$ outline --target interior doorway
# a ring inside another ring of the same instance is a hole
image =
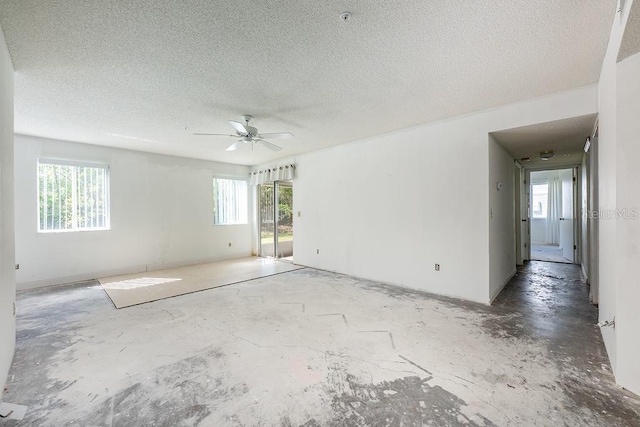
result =
[[[577,263],[577,199],[577,167],[570,168],[530,172],[529,184],[530,202],[530,243],[532,260],[566,263]]]
[[[260,240],[259,251],[259,255],[263,257],[269,257],[287,261],[293,262],[293,183],[290,181],[274,181],[276,182],[260,185],[258,189],[259,195],[259,234]]]

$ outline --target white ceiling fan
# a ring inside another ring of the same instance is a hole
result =
[[[260,144],[269,149],[275,151],[279,151],[283,148],[265,140],[265,138],[273,139],[278,138],[292,138],[293,134],[289,132],[271,133],[266,133],[260,134],[257,128],[250,126],[249,125],[250,120],[254,118],[250,115],[246,114],[241,116],[245,122],[244,124],[230,120],[229,123],[236,131],[236,135],[200,133],[194,133],[194,135],[215,136],[220,136],[236,138],[240,137],[240,139],[227,148],[226,151],[234,151],[246,144],[251,144],[252,148],[254,143],[256,144]]]

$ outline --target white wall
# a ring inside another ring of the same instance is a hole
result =
[[[638,144],[640,105],[640,57],[638,52],[617,64],[617,58],[630,10],[640,14],[640,2],[625,2],[622,19],[616,18],[612,28],[609,45],[606,53],[598,89],[599,95],[598,183],[599,212],[601,216],[597,223],[599,239],[598,263],[597,267],[598,283],[599,316],[601,321],[615,319],[615,328],[605,326],[601,330],[618,384],[640,395],[640,345],[637,332],[640,328],[640,293],[637,282],[640,272],[640,246],[640,224],[632,209],[640,209],[640,198],[637,193],[637,184],[640,180],[636,159],[640,152]]]
[[[115,274],[251,255],[251,225],[213,226],[212,205],[212,177],[217,174],[248,178],[248,167],[174,157],[16,135],[15,139],[16,219],[16,260],[20,265],[17,275],[18,288],[42,286]],[[111,231],[98,231],[57,233],[37,233],[37,161],[39,157],[108,163],[110,169]]]
[[[546,244],[546,238],[547,222],[546,218],[530,218],[531,224],[531,244],[537,244],[542,245]]]
[[[616,141],[616,105],[617,101],[616,78],[616,60],[624,29],[624,25],[617,14],[613,22],[607,51],[605,55],[598,88],[599,131],[598,150],[598,190],[599,204],[598,209],[602,212],[615,212],[617,204],[616,179],[617,156]],[[596,279],[599,285],[599,316],[601,321],[613,319],[616,315],[616,275],[618,259],[616,252],[616,244],[617,222],[613,220],[598,220],[599,259]],[[616,328],[602,328],[602,334],[614,373],[617,373],[617,343]],[[627,7],[623,13],[628,13]]]
[[[489,221],[489,258],[490,264],[489,273],[490,299],[492,302],[516,271],[515,246],[515,208],[514,185],[514,160],[489,134],[489,206],[490,210]],[[498,181],[502,188],[498,191]]]
[[[488,132],[596,113],[597,97],[595,85],[578,89],[375,137],[299,156],[295,159],[297,176],[294,183],[294,209],[302,213],[295,223],[294,257],[295,263],[485,303],[490,302],[489,217],[489,161]],[[441,272],[434,271],[434,263],[441,264]]]
[[[640,219],[637,215],[640,211],[640,193],[637,188],[640,181],[640,171],[637,160],[640,156],[640,77],[640,52],[618,63],[617,72],[617,173],[616,179],[617,205],[619,209],[628,209],[627,213],[617,217],[616,251],[618,258],[616,303],[617,357],[617,369],[618,381],[623,387],[640,394],[640,299],[640,287],[638,283],[640,276]]]
[[[589,176],[588,155],[584,154],[580,170],[580,196],[579,200],[580,206],[579,210],[580,230],[580,239],[581,243],[580,248],[580,262],[584,276],[587,278],[588,283],[590,283],[589,270],[589,255],[590,247],[588,239],[588,201],[589,187],[588,189]]]
[[[4,390],[5,379],[12,361],[15,345],[15,322],[14,309],[15,297],[14,214],[14,199],[13,152],[14,148],[13,133],[13,68],[1,27],[0,29],[0,401]]]

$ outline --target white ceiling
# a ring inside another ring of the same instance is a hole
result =
[[[530,181],[531,183],[535,183],[536,181],[540,181],[549,180],[554,178],[559,177],[560,173],[559,174],[560,170],[555,169],[557,170],[551,170],[539,171],[531,172]]]
[[[625,29],[618,54],[617,61],[622,61],[628,57],[640,52],[640,3],[634,1],[631,6]]]
[[[495,140],[504,147],[506,151],[526,168],[530,169],[567,166],[580,164],[582,160],[586,138],[592,134],[596,120],[596,114],[583,116],[522,127],[495,132],[491,133]],[[554,156],[548,160],[541,160],[540,151],[554,150]],[[523,158],[531,158],[528,162]]]
[[[133,3],[98,0],[0,0],[0,24],[4,30],[15,69],[16,133],[198,158],[252,165],[448,117],[597,82],[616,6],[616,0],[514,0],[492,1],[445,0],[346,1],[284,0],[277,1],[227,0],[137,0]],[[234,140],[193,136],[193,132],[230,133],[229,119],[240,121],[241,113],[252,114],[261,132],[293,131],[295,139],[271,141],[285,147],[279,154],[260,148],[229,153],[223,150]],[[344,23],[338,15],[347,9],[353,17]]]

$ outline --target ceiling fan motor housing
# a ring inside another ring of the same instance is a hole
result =
[[[253,137],[257,136],[258,134],[258,129],[254,127],[246,125],[245,127],[247,131],[247,135]]]
[[[245,123],[245,124],[240,123],[235,121],[229,120],[229,124],[236,130],[236,135],[213,134],[205,133],[196,133],[195,135],[227,136],[228,137],[239,137],[240,139],[229,147],[228,146],[227,151],[234,151],[238,149],[241,144],[251,144],[253,149],[253,143],[259,144],[273,151],[280,151],[282,148],[265,140],[264,138],[289,138],[294,136],[290,132],[268,133],[263,135],[259,134],[258,129],[249,125],[249,123],[253,118],[251,115],[245,114],[241,116]]]

